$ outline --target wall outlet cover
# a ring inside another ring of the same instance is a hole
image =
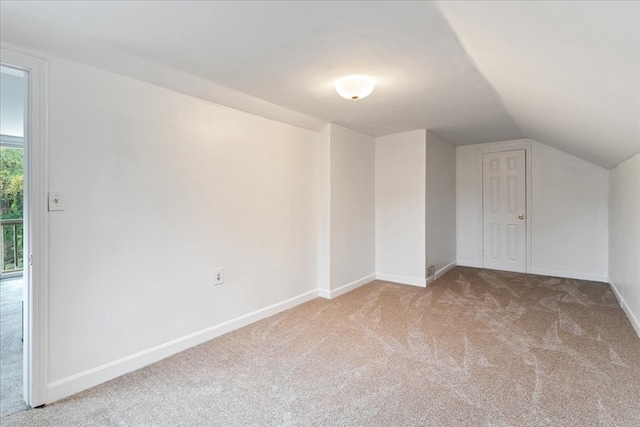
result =
[[[214,285],[220,285],[224,283],[224,269],[222,268],[217,268],[215,269],[214,270]]]

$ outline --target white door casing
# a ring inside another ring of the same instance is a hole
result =
[[[482,154],[482,199],[483,231],[482,256],[484,268],[521,272],[526,272],[527,223],[526,212],[526,157],[525,150],[512,150],[508,151],[487,153]]]
[[[20,69],[28,73],[24,147],[25,152],[24,177],[24,252],[25,256],[24,269],[25,302],[24,307],[24,354],[23,397],[28,406],[36,407],[46,403],[48,338],[48,223],[47,200],[48,180],[47,101],[47,61],[4,49],[4,43],[0,53],[0,63],[7,66]]]

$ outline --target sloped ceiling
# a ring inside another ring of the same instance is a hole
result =
[[[40,49],[253,113],[316,130],[329,121],[374,136],[421,128],[426,128],[457,145],[530,137],[608,168],[640,151],[640,5],[636,3],[524,2],[176,2],[0,2],[1,41]],[[379,80],[372,96],[355,102],[337,97],[331,83],[343,74],[371,74]]]
[[[441,2],[440,7],[473,61],[501,98],[508,113],[527,137],[543,142],[605,167],[612,167],[640,151],[640,2],[559,2],[496,2],[489,5],[481,2]]]

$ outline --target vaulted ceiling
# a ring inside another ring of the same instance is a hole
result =
[[[328,121],[374,136],[425,128],[458,145],[529,137],[610,169],[640,150],[640,3],[636,2],[210,2],[15,2],[3,0],[0,4],[1,41],[5,43],[34,48],[144,80],[208,100],[317,131]],[[331,82],[345,74],[368,74],[377,78],[377,88],[370,97],[354,102],[337,97]]]

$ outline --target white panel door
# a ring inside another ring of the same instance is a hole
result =
[[[526,272],[526,214],[525,150],[515,150],[506,152],[484,153],[482,161],[483,179],[483,268],[521,272]]]

